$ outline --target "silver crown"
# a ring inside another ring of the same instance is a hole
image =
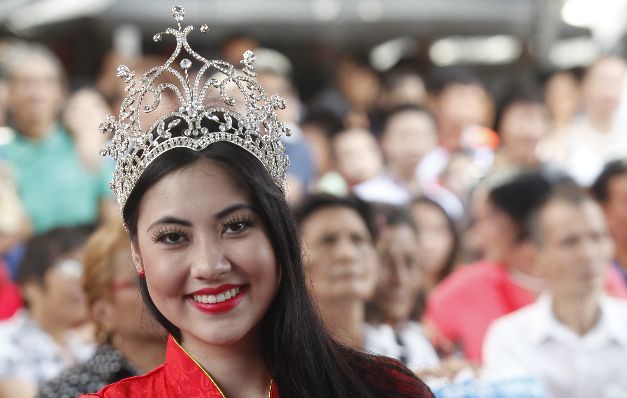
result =
[[[165,34],[176,37],[176,48],[165,64],[151,69],[142,75],[138,85],[134,72],[124,65],[117,67],[117,76],[124,80],[128,94],[122,102],[118,119],[110,114],[100,126],[100,131],[105,134],[112,133],[114,138],[101,150],[101,155],[112,157],[115,161],[115,167],[110,185],[116,196],[121,210],[145,168],[160,155],[173,148],[188,148],[199,151],[216,142],[230,142],[245,149],[259,159],[277,185],[284,189],[286,169],[289,163],[284,147],[280,140],[282,134],[290,135],[290,131],[278,118],[276,110],[285,108],[285,101],[276,94],[268,97],[262,87],[253,79],[256,75],[253,65],[256,56],[250,51],[244,52],[241,72],[229,63],[221,60],[207,60],[192,49],[186,40],[188,35],[194,28],[191,24],[182,29],[181,23],[184,18],[184,7],[176,6],[171,10],[178,29],[170,28],[153,36],[153,41],[160,41]],[[161,115],[148,129],[143,129],[140,120],[140,112],[149,113],[159,107],[162,92],[169,89],[176,97],[180,105],[178,109]],[[237,101],[228,93],[235,88],[239,89],[245,101],[245,112],[238,112],[233,109]],[[231,108],[207,105],[208,90],[219,90],[220,100]],[[154,86],[155,80],[164,74],[170,74],[176,83],[164,82]],[[195,77],[190,81],[189,71],[195,61],[200,67]],[[145,97],[150,94],[155,97],[150,103],[144,104]],[[180,70],[175,69],[175,60],[183,53],[179,63]],[[207,25],[202,25],[199,30],[205,34],[208,30]],[[206,128],[207,122],[218,128]],[[208,71],[215,72],[211,77]]]

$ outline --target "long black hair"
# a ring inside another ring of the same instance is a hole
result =
[[[336,342],[329,336],[317,314],[306,287],[301,258],[301,249],[296,227],[283,194],[262,165],[252,154],[234,144],[226,142],[218,142],[201,151],[179,148],[165,152],[147,167],[127,200],[123,213],[124,220],[133,240],[137,243],[137,224],[141,199],[145,192],[166,174],[193,164],[200,159],[208,159],[222,166],[249,191],[252,204],[263,221],[277,260],[281,276],[279,288],[267,312],[261,320],[261,349],[269,371],[278,386],[281,397],[315,398],[330,397],[432,397],[428,388],[398,362],[355,351]],[[144,278],[140,278],[141,289],[148,308],[169,332],[176,338],[180,339],[180,330],[163,316],[152,301]]]

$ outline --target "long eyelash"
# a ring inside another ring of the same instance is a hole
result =
[[[236,216],[232,216],[227,219],[223,221],[222,226],[223,229],[231,225],[242,223],[246,224],[248,226],[254,226],[255,224],[255,219],[253,215],[234,215]]]
[[[181,234],[185,233],[182,230],[175,227],[167,226],[160,226],[158,229],[153,232],[152,237],[153,242],[159,242],[163,240],[167,235],[172,234]]]

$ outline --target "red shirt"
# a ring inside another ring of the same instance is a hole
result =
[[[535,294],[516,283],[511,277],[504,266],[488,262],[479,262],[474,264],[463,266],[443,281],[429,296],[426,313],[426,322],[435,328],[438,334],[437,338],[442,338],[461,347],[467,359],[481,364],[482,345],[485,334],[490,324],[496,319],[535,301]],[[626,297],[627,291],[624,285],[615,271],[610,269],[607,275],[606,287],[610,294],[620,297]]]
[[[83,395],[80,398],[97,397],[116,398],[129,397],[173,398],[224,398],[225,396],[210,375],[170,336],[168,340],[165,363],[145,375],[128,378],[104,387],[98,393]],[[279,398],[278,389],[272,384],[269,398]]]
[[[0,261],[0,320],[8,319],[20,308],[22,307],[22,302],[19,290],[16,285],[12,283],[8,274],[4,263]]]

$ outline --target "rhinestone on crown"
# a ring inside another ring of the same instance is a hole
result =
[[[128,94],[122,102],[118,118],[109,114],[99,128],[103,134],[112,134],[112,139],[101,151],[102,156],[111,156],[115,162],[115,167],[110,185],[116,196],[120,209],[124,208],[127,199],[146,167],[160,155],[168,150],[181,147],[199,151],[216,142],[230,142],[247,150],[261,162],[279,188],[284,189],[286,169],[289,163],[284,147],[280,140],[282,135],[289,135],[290,131],[278,118],[276,110],[285,109],[285,101],[277,95],[267,96],[264,90],[254,79],[256,75],[253,64],[256,56],[250,51],[246,51],[243,56],[241,73],[230,63],[220,60],[207,60],[192,49],[187,41],[188,34],[195,28],[191,25],[182,28],[185,12],[182,6],[175,6],[171,11],[178,28],[169,28],[153,36],[153,41],[160,41],[166,34],[176,38],[176,48],[165,64],[151,68],[137,80],[134,72],[124,65],[117,67],[116,75],[124,80]],[[146,130],[140,123],[140,114],[153,112],[161,103],[161,94],[167,90],[175,95],[179,103],[178,109],[162,115]],[[236,87],[245,100],[245,112],[238,112],[227,107],[205,105],[209,90],[218,90],[222,102],[231,107],[236,106],[236,99],[228,92]],[[173,76],[176,83],[166,82],[154,86],[156,79],[165,74]],[[194,63],[199,66],[196,76],[191,81],[189,73]],[[219,128],[214,131],[202,125],[202,121],[210,121]],[[148,104],[144,104],[145,97],[150,94],[154,97]],[[208,31],[207,25],[201,25],[201,34]],[[181,56],[180,62],[174,62]],[[212,76],[206,72],[215,72]]]

